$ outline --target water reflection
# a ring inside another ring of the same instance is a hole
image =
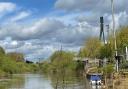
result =
[[[101,89],[101,86],[93,85],[90,87],[93,89]]]
[[[35,75],[32,74],[30,75],[25,76],[25,84],[23,89],[53,89],[51,85],[51,81],[47,78],[46,78],[42,75],[37,74]]]
[[[22,85],[24,85],[25,82],[24,79],[25,81],[24,77],[20,77],[20,75],[18,76],[11,76],[7,78],[9,79],[5,79],[0,82],[0,89],[8,89],[10,87],[10,89],[13,89],[11,87],[14,87],[18,89],[20,87],[21,89]]]
[[[59,75],[60,76],[56,75],[52,75],[46,76],[48,75],[32,74],[25,74],[23,75],[14,75],[11,79],[11,80],[0,82],[0,89],[91,89],[91,88],[86,78],[81,76],[75,75],[75,74],[71,76],[72,75],[70,75],[63,77]],[[98,88],[93,88],[96,89]]]

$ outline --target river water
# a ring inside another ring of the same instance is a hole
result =
[[[69,76],[64,79],[63,80],[65,81],[60,81],[58,76],[58,80],[56,76],[48,76],[40,74],[20,74],[18,75],[14,75],[7,80],[0,81],[0,89],[92,89],[89,86],[88,80],[86,78],[79,76]]]

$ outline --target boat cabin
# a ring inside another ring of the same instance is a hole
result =
[[[90,83],[93,85],[101,85],[101,79],[100,75],[96,74],[92,74],[94,75],[90,75]]]

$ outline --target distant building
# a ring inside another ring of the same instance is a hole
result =
[[[33,64],[34,62],[28,60],[24,61],[29,64]]]

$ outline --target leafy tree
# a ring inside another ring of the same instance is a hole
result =
[[[99,58],[101,59],[106,58],[111,58],[113,54],[113,50],[112,49],[111,44],[107,44],[103,46],[102,46],[99,52],[100,54]]]
[[[85,58],[83,57],[87,57],[87,50],[85,48],[81,48],[78,54],[78,57]]]
[[[0,49],[0,56],[5,55],[5,51],[1,46]]]
[[[128,46],[128,27],[124,27],[122,28],[121,28],[117,34],[117,41],[118,51],[120,54],[124,54],[125,52],[125,47]]]
[[[7,55],[12,59],[16,61],[24,61],[24,55],[21,53],[12,52],[7,54]]]
[[[1,47],[0,50],[0,76],[2,76],[8,74],[21,73],[28,72],[32,72],[36,71],[37,67],[38,69],[37,65],[33,64],[28,64],[24,63],[23,58],[24,60],[24,55],[20,53],[10,53],[6,54],[4,49]]]
[[[80,53],[84,54],[85,57],[93,58],[97,58],[99,55],[99,51],[102,44],[101,43],[99,39],[97,38],[91,38],[87,39],[87,41],[85,43],[83,49],[82,47],[82,52]]]
[[[56,67],[60,68],[59,67],[61,68],[64,67],[68,67],[69,65],[73,60],[74,54],[70,52],[61,51],[57,51],[54,53],[53,54],[50,58],[51,61],[54,67],[52,68]]]

